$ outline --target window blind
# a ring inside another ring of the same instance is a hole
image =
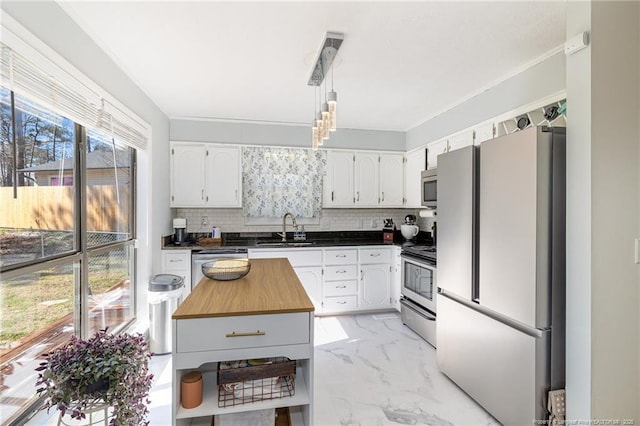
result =
[[[65,70],[49,61],[41,61],[48,64],[47,69],[40,64],[36,64],[20,53],[0,41],[0,75],[3,86],[70,119],[90,128],[104,131],[123,143],[138,149],[145,149],[147,144],[148,126],[141,120],[113,101],[106,100],[99,95],[99,91],[88,87]],[[38,54],[32,51],[31,55]]]

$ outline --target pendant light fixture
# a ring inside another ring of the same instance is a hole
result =
[[[317,57],[308,82],[308,85],[317,87],[321,89],[322,82],[325,82],[325,102],[319,105],[312,127],[312,147],[315,149],[323,144],[323,140],[328,140],[330,133],[337,129],[337,94],[334,90],[333,85],[333,62],[338,51],[343,41],[344,35],[340,33],[327,32]],[[324,78],[331,69],[331,90],[327,95],[327,83]],[[314,98],[314,110],[317,104]]]
[[[329,131],[336,131],[337,127],[337,94],[334,90],[333,83],[333,63],[331,69],[331,91],[328,93],[327,100],[329,116],[328,115],[329,125]]]

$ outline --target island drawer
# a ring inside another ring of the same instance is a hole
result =
[[[310,343],[309,328],[310,315],[308,312],[298,313],[274,314],[182,319],[177,319],[177,339],[176,344],[177,352],[191,352],[249,348]]]
[[[357,280],[350,280],[348,281],[339,281],[325,282],[323,285],[323,296],[336,296],[353,295],[357,294]]]
[[[357,280],[357,265],[343,265],[341,266],[326,266],[324,270],[324,277],[325,281],[346,280]]]

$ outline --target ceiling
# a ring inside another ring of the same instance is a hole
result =
[[[315,109],[315,89],[307,85],[316,56],[327,31],[344,33],[344,41],[334,64],[334,87],[338,95],[338,128],[406,131],[460,103],[562,45],[565,39],[566,3],[561,1],[471,2],[422,1],[404,2],[338,2],[320,1],[288,2],[154,1],[60,1],[60,5],[170,118],[202,118],[311,125]]]

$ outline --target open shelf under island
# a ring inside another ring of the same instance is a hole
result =
[[[217,281],[204,278],[172,315],[173,336],[172,349],[173,375],[172,424],[180,426],[194,424],[211,424],[211,416],[272,408],[290,407],[292,425],[313,425],[313,389],[314,307],[288,260],[283,258],[268,259],[251,259],[251,272],[246,277],[231,281]],[[295,395],[227,407],[218,407],[218,387],[216,371],[219,362],[284,356],[296,362]],[[193,409],[184,409],[180,403],[180,385],[183,375],[195,370],[201,371],[203,375],[203,402]]]

